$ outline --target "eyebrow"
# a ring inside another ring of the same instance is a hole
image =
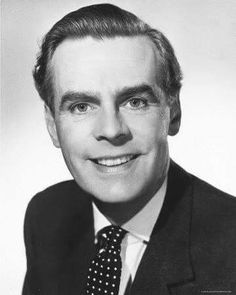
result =
[[[96,93],[88,91],[68,91],[63,94],[60,104],[59,108],[61,112],[62,111],[67,103],[80,101],[82,102],[99,103],[100,99],[98,93]],[[118,101],[123,101],[128,98],[131,97],[145,93],[146,93],[157,100],[158,103],[159,101],[159,97],[155,94],[153,89],[150,85],[146,84],[142,84],[130,87],[125,87],[120,90],[116,91],[115,96],[116,98],[117,96]]]
[[[68,91],[63,94],[63,95],[60,102],[59,109],[61,111],[64,109],[65,105],[71,102],[78,102],[76,101],[87,102],[97,103],[99,102],[99,98],[97,94],[95,93],[84,91],[86,92],[74,91]]]
[[[119,100],[124,100],[128,98],[126,97],[131,97],[142,94],[146,93],[150,96],[157,99],[157,102],[159,102],[159,98],[157,96],[154,92],[153,88],[150,85],[146,84],[142,84],[131,87],[125,87],[120,91],[118,91],[117,96]]]

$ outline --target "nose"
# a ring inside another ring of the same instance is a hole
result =
[[[124,119],[121,115],[118,110],[113,109],[115,110],[108,109],[110,110],[105,110],[101,111],[101,112],[95,123],[94,135],[98,141],[104,140],[109,142],[115,145],[119,145],[123,144],[130,139],[131,136],[129,128]]]

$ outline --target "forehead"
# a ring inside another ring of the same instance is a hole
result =
[[[82,39],[68,39],[64,41],[59,45],[54,54],[51,63],[53,73],[55,90],[59,94],[68,90],[102,91],[109,90],[114,91],[118,89],[144,83],[153,84],[157,82],[160,71],[160,58],[153,43],[148,37],[139,36],[137,37],[118,37],[110,39],[99,40],[89,37]]]

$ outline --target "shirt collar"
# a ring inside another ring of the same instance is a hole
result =
[[[167,175],[165,179],[160,188],[153,197],[145,206],[145,207],[129,220],[129,221],[122,225],[122,228],[128,231],[133,236],[146,242],[149,242],[152,231],[155,224],[159,216],[164,200],[166,192],[167,184]],[[93,205],[94,224],[95,236],[95,240],[98,232],[98,231],[107,226],[111,225],[111,222],[101,213],[93,201],[92,205]]]

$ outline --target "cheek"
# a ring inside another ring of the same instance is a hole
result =
[[[147,116],[138,118],[133,122],[131,131],[138,142],[147,148],[151,149],[156,148],[160,144],[165,143],[167,140],[169,124],[169,117],[168,112],[159,112],[155,111],[157,112],[149,113]]]
[[[60,144],[62,149],[71,152],[80,152],[83,147],[85,147],[87,142],[89,138],[89,134],[91,129],[89,125],[84,122],[77,122],[69,120],[61,120],[57,125],[57,132]]]

